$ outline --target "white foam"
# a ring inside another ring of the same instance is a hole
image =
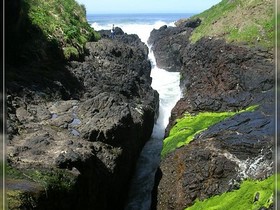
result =
[[[150,32],[154,29],[158,29],[162,26],[165,25],[170,26],[174,26],[174,22],[169,22],[169,23],[162,21],[156,21],[153,23],[142,24],[138,23],[125,23],[115,24],[115,27],[120,27],[125,33],[130,34],[137,34],[141,40],[143,42],[147,44],[147,41],[150,35]],[[96,30],[109,30],[112,28],[112,24],[111,23],[107,24],[99,24],[95,22],[90,25]]]
[[[179,85],[180,80],[180,76],[179,72],[169,72],[156,66],[156,61],[153,53],[150,48],[149,58],[151,62],[152,66],[151,77],[153,78],[152,85],[153,89],[157,90],[160,96],[160,101],[159,116],[154,128],[153,132],[152,137],[162,139],[164,135],[164,130],[168,124],[171,111],[171,109],[175,106],[176,102],[180,99],[181,93]],[[150,33],[154,29],[158,29],[164,25],[170,26],[174,26],[175,22],[156,21],[152,23],[134,23],[132,22],[115,24],[115,27],[120,27],[125,33],[130,34],[137,34],[143,43],[147,43]],[[96,30],[110,30],[112,27],[112,23],[100,24],[93,22],[92,27]]]
[[[220,153],[228,159],[236,163],[238,167],[237,171],[241,179],[251,178],[255,178],[264,173],[269,173],[273,170],[273,166],[272,161],[266,159],[264,154],[262,154],[262,151],[257,157],[253,158],[249,158],[245,160],[241,160],[239,159],[234,155],[226,151],[227,152]],[[218,150],[215,151],[219,154]]]
[[[151,202],[151,194],[153,187],[155,174],[160,161],[160,154],[162,147],[162,140],[164,136],[165,127],[167,126],[171,110],[179,99],[181,94],[179,84],[180,77],[179,72],[168,72],[157,67],[154,56],[151,50],[150,51],[149,58],[152,65],[151,77],[153,78],[152,87],[159,92],[160,101],[159,116],[157,121],[154,127],[151,139],[147,142],[142,151],[138,160],[135,174],[130,187],[129,198],[127,205],[125,209],[149,209]],[[126,34],[137,34],[143,43],[147,43],[150,33],[153,29],[157,29],[164,25],[170,26],[174,26],[174,22],[155,21],[155,22],[140,23],[138,22],[114,23],[115,27],[120,27]],[[110,30],[112,27],[112,23],[100,24],[93,22],[92,27],[96,30]],[[139,113],[141,113],[141,109],[138,109]]]
[[[151,77],[153,78],[152,83],[152,85],[153,89],[157,90],[159,94],[160,98],[160,103],[159,116],[157,121],[153,132],[152,137],[163,138],[164,132],[165,129],[168,124],[172,109],[180,98],[181,97],[181,93],[179,85],[180,81],[180,73],[178,72],[169,72],[156,66],[156,62],[153,51],[150,51],[149,56],[152,66]]]

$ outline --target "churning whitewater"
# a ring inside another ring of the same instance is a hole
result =
[[[152,66],[151,74],[152,80],[152,85],[153,89],[158,90],[160,102],[159,107],[159,115],[154,127],[152,135],[149,141],[145,145],[140,155],[132,181],[125,210],[145,210],[150,209],[152,201],[152,190],[153,192],[155,174],[158,168],[160,161],[160,155],[162,147],[165,129],[168,123],[170,115],[172,109],[180,98],[181,93],[179,85],[180,79],[179,72],[169,72],[163,69],[157,67],[155,58],[150,45],[149,48],[149,56]],[[163,21],[158,19],[152,20],[142,17],[135,22],[133,20],[129,20],[122,17],[122,19],[115,19],[115,26],[120,27],[125,33],[132,34],[137,34],[142,41],[146,44],[150,35],[150,33],[153,29],[157,29],[164,25],[170,26],[174,25],[174,21],[179,19],[179,17],[173,17],[173,21]],[[100,22],[92,22],[92,27],[97,30],[106,29],[111,29],[113,22],[107,21],[103,21],[102,16]]]
[[[181,92],[180,94],[179,81],[180,79],[179,72],[167,72],[166,70],[158,68],[156,65],[154,56],[152,51],[150,50],[149,58],[150,58],[152,64],[152,68],[151,77],[153,78],[152,85],[153,89],[157,90],[159,94],[160,101],[159,110],[159,115],[154,127],[152,135],[149,141],[145,145],[139,157],[135,172],[134,177],[132,181],[130,190],[129,195],[129,200],[125,210],[145,210],[150,209],[151,204],[152,200],[152,191],[154,186],[154,182],[155,174],[159,165],[160,161],[160,155],[162,147],[162,143],[166,126],[167,126],[170,115],[172,109],[180,98]]]
[[[157,120],[154,126],[153,132],[151,138],[145,145],[141,153],[137,164],[135,173],[131,185],[128,202],[125,210],[134,210],[138,209],[145,210],[150,209],[151,204],[152,200],[152,191],[154,186],[154,182],[155,174],[158,168],[160,161],[160,155],[162,147],[162,143],[164,136],[165,129],[168,123],[170,115],[172,109],[180,98],[181,93],[180,92],[179,84],[180,78],[179,72],[169,72],[163,69],[157,67],[155,58],[153,52],[151,51],[151,47],[149,47],[149,58],[151,62],[152,66],[151,76],[153,80],[152,81],[152,85],[153,89],[158,90],[160,102],[159,107],[159,115]],[[150,33],[147,35],[142,33],[138,36],[142,39],[146,44]],[[123,30],[125,31],[125,27]]]

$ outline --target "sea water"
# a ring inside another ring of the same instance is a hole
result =
[[[151,138],[145,145],[139,157],[134,176],[131,185],[125,210],[149,210],[151,205],[152,199],[151,195],[153,190],[155,174],[160,162],[160,155],[164,136],[164,132],[169,120],[170,114],[172,109],[180,98],[181,94],[179,86],[180,77],[179,72],[169,72],[163,69],[157,67],[155,58],[150,45],[149,48],[149,56],[152,66],[151,76],[152,78],[152,85],[153,89],[158,90],[160,102],[159,112],[159,116],[155,124]],[[103,15],[97,14],[99,15],[87,15],[88,21],[95,30],[111,29],[113,25],[122,28],[123,31],[128,34],[137,34],[143,43],[147,43],[150,33],[153,29],[157,29],[164,25],[170,26],[174,26],[175,21],[192,16],[194,14],[109,14]]]
[[[157,29],[164,25],[172,26],[178,20],[182,18],[186,18],[194,15],[189,13],[184,14],[180,13],[172,14],[164,14],[160,13],[158,14],[95,14],[91,14],[87,15],[88,22],[90,23],[92,27],[96,30],[106,29],[107,30],[112,29],[113,23],[115,27],[120,27],[125,33],[132,34],[137,34],[143,42],[147,43],[151,30],[155,28]]]

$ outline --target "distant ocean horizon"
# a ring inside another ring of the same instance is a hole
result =
[[[148,38],[150,33],[153,29],[157,29],[164,25],[170,26],[174,26],[174,23],[180,19],[185,18],[189,18],[197,13],[139,13],[135,14],[88,14],[87,19],[89,23],[96,31],[104,29],[107,30],[112,28],[113,23],[115,27],[120,27],[125,33],[132,34],[137,34],[143,42],[147,43]]]

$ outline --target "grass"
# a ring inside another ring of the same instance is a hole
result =
[[[205,36],[214,36],[224,38],[229,42],[234,42],[243,43],[252,46],[257,45],[271,49],[274,45],[274,30],[275,20],[273,8],[273,0],[252,0],[248,1],[238,0],[222,0],[221,2],[200,14],[194,16],[191,18],[200,18],[202,21],[201,25],[195,29],[191,37],[193,43]]]
[[[163,148],[161,154],[162,157],[165,157],[169,153],[182,146],[186,145],[192,141],[195,135],[201,132],[211,126],[221,121],[238,113],[246,111],[251,111],[255,110],[257,106],[251,106],[246,109],[239,112],[202,112],[196,115],[192,115],[186,112],[184,117],[180,119],[177,119],[176,123],[171,129],[168,137],[164,139],[163,144]]]
[[[10,166],[6,166],[6,179],[12,187],[6,189],[6,196],[7,206],[11,209],[20,209],[25,208],[32,209],[39,205],[39,202],[48,199],[55,199],[63,197],[72,192],[74,187],[76,183],[77,176],[68,171],[55,168],[51,169],[17,169]]]
[[[267,208],[273,203],[274,187],[275,176],[273,175],[266,179],[261,181],[251,180],[246,180],[241,184],[239,189],[216,196],[210,198],[203,201],[197,200],[194,205],[185,209],[186,210],[205,210],[203,209],[212,210],[237,210],[235,209],[242,210],[257,210],[263,207]],[[257,194],[259,194],[259,198],[256,202],[255,199]]]
[[[6,166],[6,177],[9,179],[22,180],[26,180],[37,183],[44,187],[46,190],[63,191],[70,191],[73,186],[75,182],[76,176],[75,177],[72,173],[65,171],[67,170],[55,169],[29,169],[19,170],[10,166]]]
[[[84,52],[84,44],[88,41],[94,41],[99,39],[100,35],[93,30],[88,23],[86,19],[86,13],[84,5],[80,5],[74,0],[66,0],[62,1],[56,0],[24,0],[23,3],[25,10],[27,10],[27,14],[28,18],[33,26],[38,27],[49,41],[58,45],[63,51],[66,59],[68,59],[71,57],[76,57]]]

